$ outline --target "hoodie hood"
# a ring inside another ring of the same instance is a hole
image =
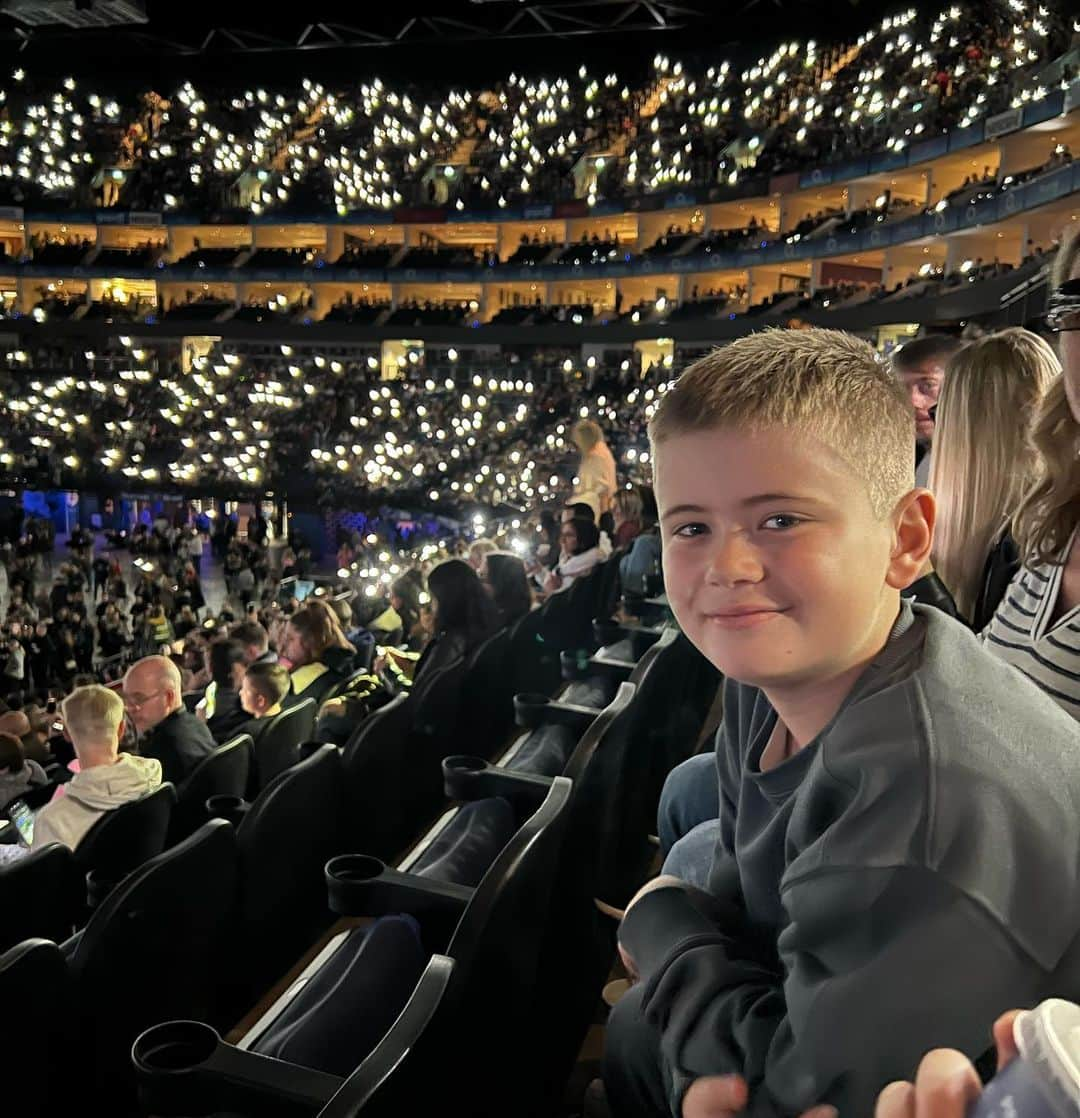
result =
[[[66,786],[65,795],[94,810],[106,811],[138,798],[156,789],[162,782],[162,768],[160,760],[124,753],[115,764],[98,766],[78,772]]]

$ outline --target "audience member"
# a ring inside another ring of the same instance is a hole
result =
[[[230,630],[230,636],[242,645],[244,662],[247,667],[257,663],[277,663],[277,653],[270,649],[269,635],[266,629],[256,620],[247,620],[236,623]]]
[[[1076,544],[1080,513],[1080,380],[1080,231],[1074,229],[1061,246],[1052,271],[1051,324],[1059,334],[1063,374],[1050,388],[1034,421],[1033,440],[1040,458],[1038,482],[1026,495],[1013,520],[1012,531],[1022,563],[985,632],[989,649],[1021,670],[1075,718],[1080,716],[1080,548]]]
[[[618,549],[626,549],[641,532],[642,503],[640,494],[634,489],[623,489],[616,492],[613,509],[614,529],[614,547]]]
[[[929,477],[931,448],[934,436],[934,421],[933,410],[936,406],[948,362],[964,345],[961,341],[951,336],[942,334],[930,334],[906,343],[892,354],[892,367],[904,386],[915,410],[916,426],[916,485],[925,487]]]
[[[339,642],[346,640],[329,612],[312,600],[293,613],[286,624],[282,658],[287,662],[291,675],[291,692],[286,702],[287,706],[308,698],[314,698],[319,704],[345,677],[345,673],[329,666],[334,650],[340,647]]]
[[[985,651],[973,634],[933,608],[901,602],[899,592],[916,578],[930,554],[935,513],[933,495],[913,485],[911,405],[865,343],[832,331],[809,329],[745,337],[692,366],[661,401],[650,425],[669,600],[684,633],[724,675],[724,722],[717,738],[720,832],[706,892],[665,876],[651,883],[629,904],[618,935],[625,964],[641,981],[614,1009],[608,1024],[605,1081],[619,1116],[676,1112],[711,1085],[698,1079],[733,1072],[750,1085],[749,1111],[799,1113],[825,1103],[846,1114],[869,1113],[882,1086],[908,1073],[928,1047],[948,1044],[974,1056],[984,1049],[986,1023],[1005,1005],[1030,1003],[1076,975],[1080,959],[1072,914],[1080,886],[1071,864],[1080,840],[1080,776],[1072,762],[1076,727],[1047,697]],[[1011,851],[1011,874],[1001,875],[1001,844]],[[1029,759],[1022,782],[1014,779],[1018,755]]]
[[[0,809],[12,801],[20,797],[30,789],[48,783],[48,778],[44,770],[38,762],[27,758],[23,744],[19,738],[9,733],[0,733]]]
[[[206,724],[184,708],[180,670],[168,657],[154,655],[141,659],[128,670],[123,681],[123,699],[132,723],[140,738],[140,752],[144,757],[157,759],[161,763],[163,779],[179,785],[202,760],[215,750],[215,742]]]
[[[1030,439],[1033,417],[1050,386],[1060,376],[1061,368],[1051,346],[1034,334],[1016,327],[978,340],[956,353],[949,362],[939,400],[929,485],[937,501],[938,513],[932,557],[934,567],[955,601],[960,616],[980,632],[993,615],[1020,563],[1008,524],[1037,475],[1037,461]]]
[[[458,559],[448,559],[435,567],[429,575],[428,586],[433,602],[433,627],[434,635],[422,652],[413,677],[414,686],[423,676],[433,673],[466,656],[497,630],[500,624],[498,610],[474,569],[467,563]]]
[[[563,523],[560,533],[561,552],[558,563],[545,579],[544,588],[548,594],[567,588],[578,578],[588,573],[603,560],[600,545],[600,534],[596,524],[589,520],[575,518]]]
[[[498,611],[502,627],[510,627],[532,610],[533,598],[524,564],[517,556],[507,552],[496,551],[488,554],[484,580]]]
[[[603,430],[595,421],[584,419],[574,425],[571,437],[581,456],[578,467],[575,494],[571,500],[590,504],[598,521],[610,512],[617,486],[615,461],[611,451],[604,439]]]
[[[290,682],[289,674],[285,667],[279,663],[259,660],[249,664],[243,676],[239,693],[242,708],[250,718],[235,733],[246,733],[256,740],[275,715],[281,712],[283,700],[289,692]]]
[[[162,782],[162,763],[156,758],[119,752],[124,733],[125,703],[116,692],[97,684],[75,688],[61,705],[65,737],[73,745],[79,769],[64,787],[64,794],[39,810],[34,819],[33,848],[37,849],[52,842],[59,842],[74,850],[88,831],[105,813],[154,791]]]
[[[215,686],[213,715],[207,718],[206,724],[216,743],[223,744],[242,732],[242,727],[249,719],[241,703],[240,687],[245,675],[245,649],[243,644],[235,638],[220,638],[211,643],[209,653],[211,679]]]

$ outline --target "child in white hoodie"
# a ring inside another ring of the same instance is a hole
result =
[[[101,685],[89,685],[75,689],[61,704],[65,736],[73,743],[80,770],[65,787],[64,795],[41,809],[35,815],[32,849],[37,849],[49,843],[58,842],[74,849],[89,830],[106,812],[145,795],[161,785],[162,770],[159,760],[118,752],[124,728],[124,705],[119,695]]]

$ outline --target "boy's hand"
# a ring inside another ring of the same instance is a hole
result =
[[[692,1083],[683,1098],[682,1118],[732,1118],[743,1110],[747,1104],[749,1096],[748,1088],[742,1077],[735,1075],[702,1077]],[[837,1111],[832,1106],[822,1105],[805,1112],[801,1118],[837,1118]]]
[[[962,1053],[949,1049],[937,1049],[928,1053],[920,1063],[914,1083],[898,1082],[890,1084],[879,1095],[874,1118],[963,1118],[982,1090],[979,1078],[971,1063]],[[1013,1024],[1020,1011],[1014,1010],[1000,1017],[993,1026],[999,1072],[1018,1055],[1013,1033]]]

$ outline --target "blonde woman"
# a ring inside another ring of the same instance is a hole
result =
[[[575,491],[569,503],[584,502],[594,507],[598,521],[611,510],[617,486],[615,461],[611,451],[604,440],[603,430],[595,421],[584,419],[576,423],[571,433],[572,440],[581,454]]]
[[[1066,236],[1056,258],[1051,278],[1052,292],[1047,324],[1058,336],[1063,375],[1048,391],[1035,421],[1032,438],[1040,458],[1038,481],[1025,497],[1014,518],[1012,529],[1023,565],[1009,587],[985,634],[989,648],[1021,670],[1076,718],[1080,718],[1080,548],[1077,544],[1077,529],[1080,524],[1080,227]]]
[[[938,513],[932,565],[954,598],[959,615],[980,632],[992,617],[1020,563],[1008,525],[1023,496],[1037,478],[1038,458],[1029,440],[1034,414],[1061,370],[1052,348],[1035,334],[1015,327],[981,339],[960,350],[948,363],[937,407],[936,428],[929,484],[938,501]]]

